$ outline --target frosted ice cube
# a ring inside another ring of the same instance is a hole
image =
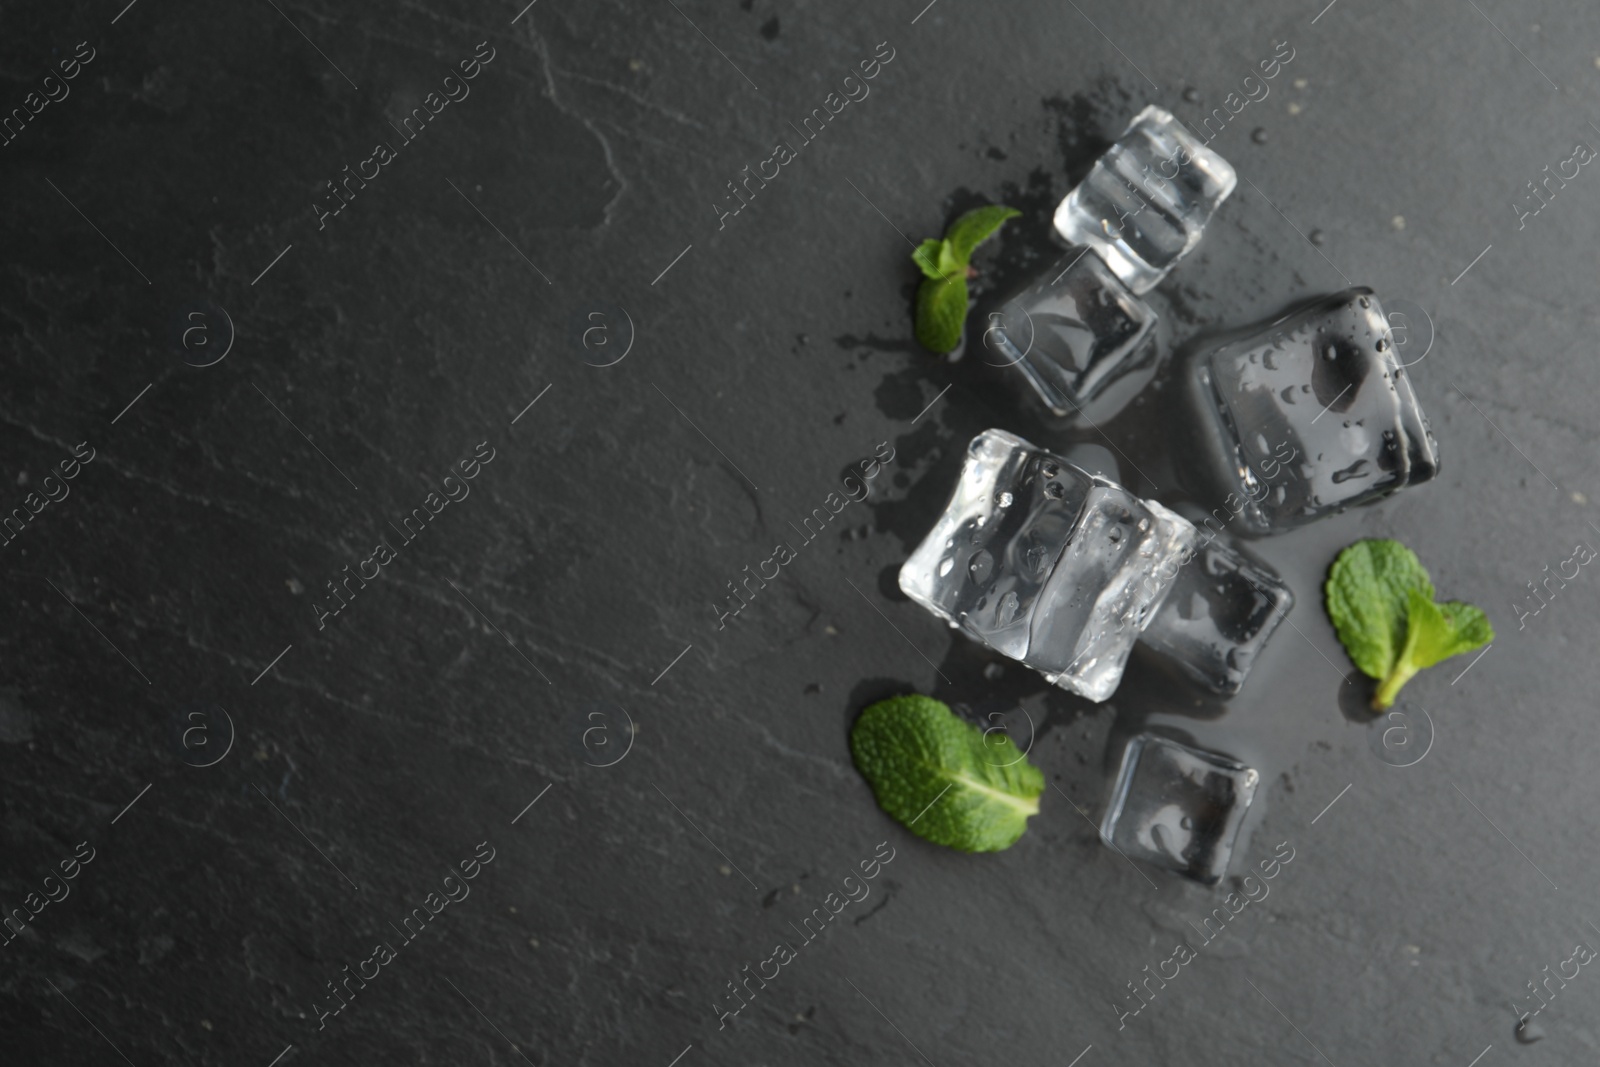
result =
[[[1127,288],[1095,253],[1086,247],[1073,250],[990,315],[990,325],[982,337],[991,363],[1002,366],[1016,365],[1055,415],[1071,414],[1115,377],[1147,361],[1155,346],[1147,343],[1157,317],[1144,301]]]
[[[1228,757],[1190,747],[1154,734],[1140,734],[1129,741],[1099,830],[1102,840],[1128,857],[1172,870],[1207,885],[1215,885],[1225,875],[1235,840],[1259,781],[1258,772]]]
[[[1262,532],[1291,528],[1434,477],[1438,470],[1437,446],[1406,374],[1397,362],[1383,309],[1369,288],[1353,288],[1319,300],[1199,355],[1195,367],[1201,405],[1220,436],[1226,479],[1237,493],[1245,522]]]
[[[1200,549],[1194,559],[1183,566],[1162,606],[1155,612],[1140,641],[1147,647],[1165,655],[1195,681],[1223,695],[1239,693],[1257,656],[1294,603],[1293,594],[1274,572],[1214,540]]]
[[[899,585],[907,595],[970,637],[1045,674],[1051,683],[1097,701],[1107,698],[1118,685],[1132,645],[1167,592],[1183,556],[1199,539],[1194,526],[1158,503],[1141,500],[1116,483],[1089,474],[1011,434],[991,428],[970,441],[959,480],[941,517],[900,570]]]
[[[1054,217],[1055,228],[1070,243],[1091,246],[1136,294],[1154,287],[1200,239],[1204,226],[1237,184],[1236,172],[1226,160],[1207,147],[1167,111],[1151,105],[1139,113],[1117,142],[1095,163],[1087,177],[1059,204]]]

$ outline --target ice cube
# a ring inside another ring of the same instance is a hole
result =
[[[1237,184],[1236,172],[1226,160],[1208,148],[1167,111],[1151,105],[1139,113],[1121,137],[1093,166],[1087,177],[1059,204],[1054,217],[1055,228],[1069,243],[1091,246],[1136,294],[1154,287],[1200,239],[1204,226]]]
[[[1015,365],[1056,415],[1073,413],[1118,375],[1145,364],[1155,347],[1148,343],[1157,316],[1144,301],[1127,288],[1095,253],[1086,247],[1074,249],[990,315],[990,325],[983,336],[988,362],[1002,366]]]
[[[1209,886],[1218,883],[1226,872],[1233,846],[1259,781],[1258,772],[1226,756],[1193,748],[1157,735],[1144,733],[1129,740],[1100,829],[1101,840],[1129,858],[1170,869]]]
[[[1165,656],[1195,681],[1222,695],[1238,694],[1256,658],[1294,602],[1293,594],[1274,572],[1214,540],[1199,549],[1195,557],[1182,567],[1165,601],[1154,614],[1140,642]]]
[[[1132,645],[1167,592],[1183,556],[1199,540],[1194,525],[1157,503],[1141,500],[1116,483],[1089,474],[1011,434],[991,428],[970,441],[959,480],[941,517],[900,570],[899,585],[907,595],[970,637],[1045,674],[1049,682],[1099,702],[1110,695],[1119,682]]]
[[[1437,446],[1406,375],[1397,362],[1383,309],[1369,288],[1353,288],[1319,300],[1198,354],[1195,371],[1200,403],[1220,441],[1226,482],[1237,494],[1240,513],[1251,527],[1262,532],[1291,528],[1434,477],[1438,470]]]

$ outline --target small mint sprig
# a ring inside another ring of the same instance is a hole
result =
[[[932,352],[943,354],[955,350],[960,344],[969,303],[967,280],[971,255],[977,246],[994,234],[1006,220],[1022,214],[1018,210],[1002,205],[987,205],[965,213],[950,226],[943,239],[926,239],[911,256],[925,276],[918,291],[915,315],[915,330],[918,341]]]
[[[1494,640],[1493,627],[1481,609],[1459,601],[1434,602],[1435,590],[1427,572],[1414,552],[1396,540],[1367,538],[1345,548],[1332,565],[1325,586],[1327,610],[1339,638],[1357,667],[1380,683],[1371,704],[1376,711],[1391,707],[1401,687],[1420,671],[1453,656],[1474,650]]]

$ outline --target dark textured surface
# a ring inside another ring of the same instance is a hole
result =
[[[4,950],[0,1002],[7,1064],[547,1064],[1056,1063],[1104,1064],[1381,1063],[1594,1063],[1600,980],[1582,969],[1516,1041],[1515,1014],[1592,928],[1597,578],[1584,570],[1520,630],[1514,603],[1593,537],[1597,178],[1587,166],[1536,216],[1527,184],[1600,137],[1600,16],[1577,0],[1529,3],[1064,4],[690,2],[486,4],[10,3],[0,18],[0,104],[15,108],[84,39],[94,60],[0,152],[4,178],[0,475],[13,508],[81,441],[95,457],[4,549],[0,906],[16,910],[83,841],[94,857]],[[1242,175],[1199,250],[1154,294],[1164,351],[1354,282],[1429,310],[1439,339],[1413,377],[1444,450],[1442,477],[1384,504],[1250,547],[1291,581],[1299,602],[1237,700],[1196,700],[1141,658],[1107,706],[1088,706],[966,643],[898,595],[892,574],[944,499],[965,440],[992,424],[1055,447],[1094,444],[1140,492],[1212,506],[1185,470],[1182,426],[1148,418],[1165,388],[1094,425],[1057,422],[982,359],[934,360],[909,343],[910,247],[974,202],[1002,199],[1026,211],[978,261],[990,278],[1042,266],[1050,210],[1132,113],[1155,101],[1196,122],[1286,39],[1294,60],[1213,142]],[[1093,835],[1120,741],[1147,719],[1255,762],[1265,776],[1237,872],[1292,849],[1293,861],[1122,1030],[1114,1002],[1217,905],[1217,894],[1123,862]],[[847,725],[866,700],[912,688],[1015,722],[1051,785],[1026,837],[1001,855],[959,856],[916,840],[881,814],[848,760]],[[1501,633],[1484,659],[1430,670],[1406,690],[1429,754],[1406,769],[1386,764],[1333,635],[1316,584],[1338,546],[1370,534],[1404,538],[1428,564],[1441,594],[1483,604]],[[728,181],[756,164],[885,40],[894,59],[745,209],[717,224]],[[894,462],[725,627],[726,583],[759,566],[880,442]],[[724,1030],[717,1000],[881,847],[894,859]],[[411,144],[392,128],[485,40],[495,57]],[[393,528],[483,441],[494,457],[412,544]],[[483,841],[495,857],[413,942],[395,930]],[[385,140],[396,158],[319,230],[317,199]],[[321,1030],[317,1004],[382,941],[399,951]],[[326,586],[384,538],[396,557],[335,616]]]

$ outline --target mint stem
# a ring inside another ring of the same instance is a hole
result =
[[[1403,659],[1380,684],[1373,698],[1371,706],[1378,711],[1386,710],[1393,704],[1401,688],[1418,673],[1418,669]]]

